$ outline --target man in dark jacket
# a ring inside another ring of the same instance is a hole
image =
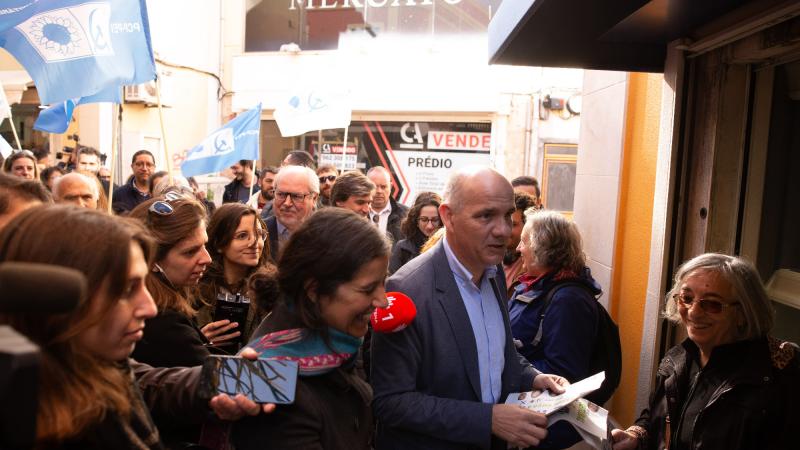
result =
[[[139,150],[133,154],[131,167],[133,174],[125,184],[114,190],[112,205],[113,211],[117,214],[122,214],[132,210],[137,205],[150,198],[149,185],[149,180],[155,169],[155,162],[154,155],[147,150]]]
[[[386,290],[404,292],[416,302],[417,317],[407,328],[394,333],[374,333],[372,339],[372,384],[374,392],[373,408],[379,423],[374,447],[379,450],[418,448],[433,449],[506,449],[508,444],[524,448],[538,444],[547,434],[545,416],[504,402],[509,393],[548,388],[563,392],[556,384],[565,380],[538,371],[518,354],[513,343],[506,308],[504,275],[496,267],[502,260],[505,244],[511,232],[508,217],[514,208],[512,187],[500,174],[490,169],[480,168],[461,171],[450,176],[439,211],[446,228],[445,237],[433,248],[403,266],[386,282]]]
[[[237,202],[246,204],[251,196],[250,191],[251,187],[256,181],[254,176],[253,167],[253,162],[249,160],[241,160],[230,167],[235,177],[232,182],[225,186],[223,196],[223,203],[228,203]],[[259,185],[252,186],[254,194],[260,190]]]
[[[390,172],[382,166],[376,166],[367,171],[367,177],[375,184],[376,188],[370,210],[370,218],[373,222],[377,223],[379,228],[391,238],[393,243],[398,241],[404,238],[399,227],[408,212],[408,207],[398,203],[391,197],[392,187]]]

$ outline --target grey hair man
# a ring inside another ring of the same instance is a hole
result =
[[[390,236],[393,242],[397,242],[404,238],[401,231],[401,224],[408,212],[408,207],[398,203],[392,197],[392,185],[390,172],[382,166],[376,166],[367,171],[367,177],[375,184],[376,188],[372,204],[370,210],[370,219],[377,224],[381,231]]]
[[[81,207],[92,209],[97,209],[99,197],[99,193],[96,182],[85,175],[76,172],[72,172],[57,179],[54,184],[53,189],[53,196],[56,203],[71,203]]]
[[[454,173],[448,182],[439,213],[446,227],[445,237],[431,249],[400,268],[387,282],[386,290],[404,292],[415,302],[418,314],[407,328],[394,333],[372,334],[372,379],[375,415],[382,425],[376,435],[376,449],[426,448],[431,449],[476,448],[507,448],[507,444],[523,448],[537,445],[547,434],[547,417],[530,410],[503,403],[509,393],[545,389],[561,392],[567,380],[557,376],[541,374],[518,354],[512,340],[506,305],[504,275],[496,269],[503,257],[506,243],[511,233],[511,215],[514,211],[513,188],[502,175],[489,168],[470,168]]]
[[[319,181],[314,171],[306,166],[290,166],[281,167],[275,178],[273,209],[274,215],[265,221],[269,235],[272,257],[276,261],[281,246],[298,227],[314,212],[319,191]]]

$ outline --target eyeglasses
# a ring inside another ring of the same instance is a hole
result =
[[[252,236],[250,232],[244,231],[234,234],[233,239],[237,241],[247,241],[249,242]],[[267,239],[268,234],[267,230],[262,229],[258,229],[254,231],[257,239],[262,241]]]
[[[701,309],[705,312],[715,314],[719,314],[726,308],[734,306],[738,306],[740,302],[731,302],[729,303],[716,300],[706,299],[699,299],[695,300],[693,297],[678,293],[673,295],[673,298],[678,304],[690,310],[693,305],[698,304]]]
[[[440,219],[438,217],[436,218],[431,218],[423,216],[418,217],[418,221],[422,226],[426,225],[430,222],[431,223],[435,226],[439,226],[441,223]]]
[[[165,200],[160,200],[155,202],[151,204],[148,210],[161,216],[169,216],[174,212],[174,208],[172,206],[169,202],[183,198],[183,196],[176,192],[172,191],[168,192],[164,195]]]
[[[275,198],[281,201],[285,201],[289,197],[291,198],[292,202],[296,203],[300,203],[308,196],[312,195],[312,193],[305,193],[305,194],[285,192],[275,190]]]
[[[335,175],[330,175],[326,176],[323,176],[319,177],[319,182],[321,183],[325,183],[326,181],[330,182],[334,182],[337,178],[337,176]]]

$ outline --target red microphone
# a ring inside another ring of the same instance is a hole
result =
[[[412,322],[416,315],[416,308],[412,300],[405,294],[398,292],[387,292],[386,296],[388,303],[387,308],[376,308],[371,315],[371,322],[373,330],[382,333],[390,333],[399,331],[404,329]]]

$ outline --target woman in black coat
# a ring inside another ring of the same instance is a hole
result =
[[[158,315],[147,320],[143,336],[132,355],[136,361],[156,367],[185,367],[200,366],[213,351],[219,354],[197,325],[194,304],[197,286],[211,260],[205,245],[207,241],[206,228],[206,210],[195,198],[169,191],[165,196],[153,198],[140,204],[130,212],[129,216],[142,222],[156,241],[156,248],[153,267],[145,282],[158,308]],[[171,447],[178,447],[199,442],[201,427],[195,424],[186,424],[156,418],[156,423],[166,444]]]
[[[769,337],[773,322],[773,311],[758,274],[751,264],[737,257],[711,253],[698,256],[687,262],[678,270],[666,307],[666,317],[685,326],[688,336],[684,342],[668,351],[661,363],[649,404],[634,425],[625,430],[612,430],[614,450],[651,449],[724,449],[728,450],[763,449],[772,450],[796,448],[795,430],[800,421],[797,401],[800,397],[800,371],[796,345]]]
[[[354,213],[340,208],[326,208],[312,215],[290,238],[278,264],[278,285],[280,289],[280,299],[273,313],[261,324],[249,346],[259,352],[262,358],[283,358],[299,361],[300,371],[294,403],[290,405],[279,405],[273,414],[244,420],[234,425],[233,442],[237,449],[279,448],[284,449],[369,449],[373,425],[370,405],[372,397],[371,388],[357,374],[355,367],[358,350],[368,329],[370,317],[375,308],[387,306],[384,287],[390,244],[377,228]]]
[[[406,238],[397,242],[394,246],[389,264],[389,273],[392,274],[409,261],[419,255],[422,245],[442,226],[438,211],[441,199],[438,194],[431,192],[422,192],[416,198],[401,226],[402,233]]]

